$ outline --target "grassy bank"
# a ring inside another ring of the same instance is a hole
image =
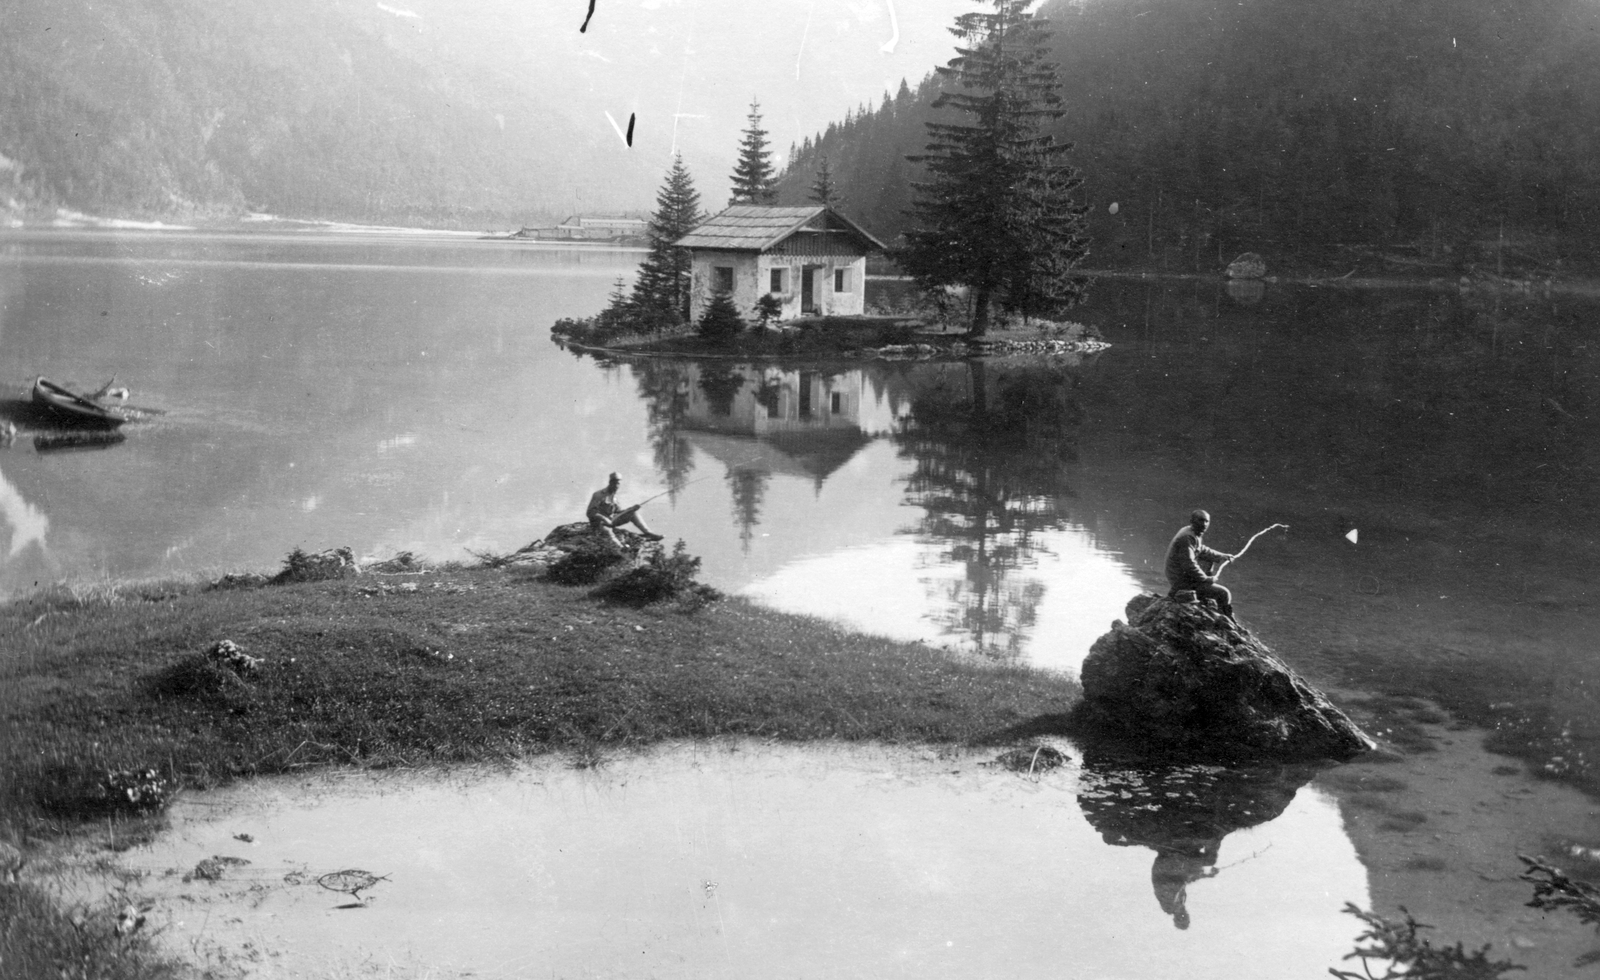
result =
[[[551,751],[570,751],[576,765],[597,764],[611,748],[682,738],[735,735],[790,739],[970,742],[1065,708],[1077,699],[1076,683],[1055,674],[963,662],[927,647],[864,636],[729,599],[691,613],[669,605],[635,607],[598,602],[583,588],[553,585],[513,568],[434,571],[222,589],[196,584],[52,590],[0,607],[0,854],[8,841],[25,853],[67,833],[88,828],[115,847],[149,837],[172,793],[242,778],[326,766],[395,767],[510,760]],[[118,935],[117,903],[64,909],[26,880],[6,881],[0,868],[0,975],[136,979],[183,975],[142,935]],[[238,646],[240,670],[207,655],[222,639]]]
[[[970,741],[1041,714],[1061,712],[1077,696],[1072,681],[1036,671],[962,663],[922,645],[893,643],[729,599],[696,613],[600,604],[582,589],[551,585],[515,571],[479,569],[214,590],[198,586],[135,587],[84,594],[59,591],[0,606],[0,634],[12,638],[0,663],[0,716],[3,720],[0,834],[11,840],[92,819],[156,808],[171,790],[322,765],[398,766],[507,759],[559,749],[592,751],[675,738],[730,735],[949,742]],[[243,675],[208,661],[204,652],[225,638],[262,664]]]

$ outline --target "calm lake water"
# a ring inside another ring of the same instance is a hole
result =
[[[1449,723],[1520,761],[1507,771],[1595,790],[1599,618],[1591,588],[1600,471],[1594,302],[1579,299],[1271,286],[1232,294],[1221,284],[1098,281],[1076,318],[1099,327],[1112,347],[1089,357],[784,365],[596,359],[559,350],[547,336],[555,318],[593,314],[639,255],[471,241],[264,235],[4,233],[0,251],[0,412],[20,413],[22,392],[36,374],[92,390],[114,376],[136,406],[159,410],[108,449],[37,451],[28,431],[0,453],[0,596],[55,582],[269,571],[294,547],[465,560],[471,551],[511,551],[580,516],[587,496],[618,470],[625,502],[662,494],[642,511],[653,527],[704,559],[703,578],[723,589],[879,632],[1070,671],[1139,589],[1160,589],[1163,546],[1196,505],[1212,511],[1211,545],[1230,551],[1267,524],[1286,523],[1225,573],[1243,619],[1314,682],[1406,721]],[[1581,816],[1495,849],[1600,846],[1600,820]],[[1410,817],[1357,845],[1366,861],[1389,839],[1429,841],[1430,825]],[[1413,785],[1402,810],[1443,822],[1453,811]],[[1339,798],[1355,827],[1360,790]],[[1465,829],[1461,847],[1489,846]]]
[[[881,748],[719,743],[668,747],[614,758],[600,770],[576,770],[552,759],[509,772],[262,781],[178,802],[163,840],[119,858],[157,905],[150,927],[220,968],[239,964],[257,976],[544,978],[706,977],[711,978],[1198,978],[1272,980],[1315,973],[1349,951],[1360,924],[1340,911],[1340,897],[1365,904],[1366,876],[1331,795],[1268,775],[1238,776],[1198,767],[1162,784],[1076,766],[1027,777],[987,764],[985,757]],[[1149,815],[1179,790],[1191,818],[1243,810],[1234,834],[1197,834]],[[318,884],[323,875],[347,867],[385,877],[355,897]],[[192,876],[195,866],[218,855],[232,860],[213,881]]]

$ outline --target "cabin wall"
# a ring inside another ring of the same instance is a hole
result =
[[[864,312],[863,287],[866,269],[865,256],[806,256],[762,253],[758,262],[758,278],[764,292],[773,292],[783,303],[779,320],[790,320],[806,315],[858,315]],[[804,272],[807,267],[812,269],[812,311],[806,312],[803,293]],[[837,270],[845,270],[846,289],[842,292],[835,289]],[[781,270],[782,290],[772,290],[772,270]]]
[[[758,271],[758,254],[753,252],[693,249],[690,301],[691,322],[698,322],[715,292],[719,268],[732,270],[732,300],[745,319],[752,319],[756,301],[762,293]]]
[[[742,316],[753,324],[757,299],[771,291],[783,304],[778,320],[791,320],[806,315],[861,315],[864,311],[864,284],[866,273],[865,255],[797,255],[772,252],[758,253],[695,249],[693,253],[690,311],[692,321],[698,322],[715,289],[718,267],[732,269],[732,300]],[[807,311],[803,289],[806,268],[812,269],[811,310]],[[781,289],[773,291],[772,272],[781,271]],[[844,273],[844,290],[837,289],[839,271]]]

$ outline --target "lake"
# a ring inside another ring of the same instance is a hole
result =
[[[1070,671],[1140,589],[1160,589],[1165,543],[1197,505],[1214,515],[1207,543],[1231,552],[1262,527],[1284,522],[1224,574],[1243,620],[1312,681],[1381,718],[1414,749],[1408,774],[1370,762],[1319,776],[1369,874],[1374,905],[1405,904],[1445,940],[1481,938],[1525,957],[1564,953],[1582,934],[1517,922],[1516,851],[1582,855],[1600,844],[1593,759],[1600,721],[1590,534],[1599,497],[1595,302],[1575,297],[1272,285],[1252,292],[1210,282],[1097,280],[1075,318],[1098,327],[1112,347],[1087,357],[759,365],[579,356],[549,342],[554,319],[593,314],[639,254],[403,236],[3,232],[0,244],[0,412],[16,408],[35,375],[93,391],[113,377],[149,415],[109,448],[39,451],[27,431],[0,453],[0,596],[43,585],[273,570],[290,550],[346,546],[369,558],[407,551],[438,561],[513,550],[576,518],[612,469],[653,527],[703,559],[703,579],[731,593],[981,657]]]

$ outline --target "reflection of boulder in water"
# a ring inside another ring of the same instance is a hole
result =
[[[1316,766],[1304,765],[1233,769],[1203,765],[1126,768],[1091,755],[1085,760],[1078,801],[1089,822],[1110,846],[1147,846],[1156,852],[1150,878],[1157,902],[1180,929],[1188,928],[1186,885],[1219,873],[1216,861],[1224,837],[1231,832],[1271,821],[1283,813],[1298,791],[1316,773]]]
[[[1209,607],[1148,595],[1135,596],[1127,605],[1128,624],[1118,621],[1095,642],[1080,671],[1085,698],[1075,710],[1075,723],[1083,733],[1101,738],[1119,738],[1153,756],[1197,761],[1351,759],[1375,745],[1351,720],[1277,658],[1264,643]]]
[[[1266,284],[1258,279],[1235,279],[1226,283],[1226,291],[1230,298],[1241,305],[1256,305],[1264,299],[1266,291]]]

